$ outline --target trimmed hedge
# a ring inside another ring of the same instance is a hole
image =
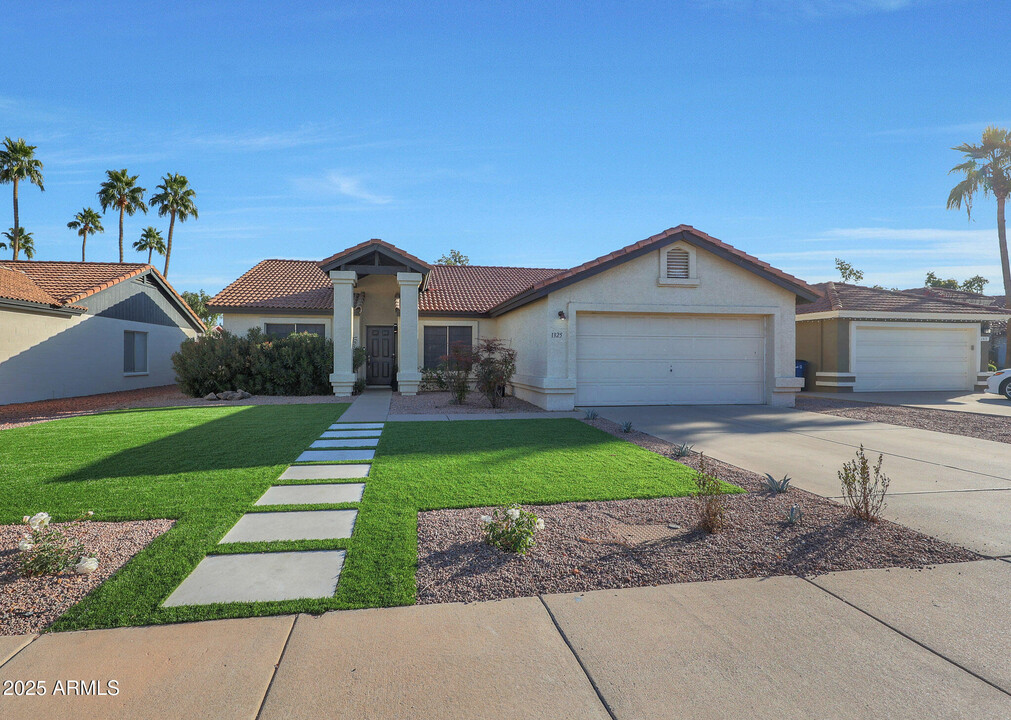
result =
[[[333,367],[333,340],[306,333],[293,334],[283,338],[271,338],[255,327],[245,336],[238,336],[227,332],[213,333],[184,341],[179,351],[172,356],[177,382],[184,393],[194,397],[201,397],[207,394],[241,389],[256,395],[323,395],[332,393],[329,377]]]

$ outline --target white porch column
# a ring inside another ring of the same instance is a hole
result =
[[[418,314],[419,288],[423,278],[420,273],[397,273],[397,280],[400,291],[400,310],[397,359],[398,371],[397,377],[399,391],[405,395],[416,395],[422,375],[418,371],[418,335],[419,331]]]
[[[334,298],[333,331],[334,355],[334,365],[330,380],[334,394],[338,396],[351,395],[356,377],[352,368],[352,345],[354,336],[353,317],[354,309],[353,292],[357,279],[357,274],[353,271],[330,271],[329,276],[333,285]]]

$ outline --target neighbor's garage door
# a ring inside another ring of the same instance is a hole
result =
[[[759,404],[765,402],[765,322],[761,316],[700,316],[606,313],[579,313],[577,317],[577,381],[576,404],[584,406],[688,404]]]
[[[855,386],[853,391],[926,390],[972,390],[975,378],[973,371],[975,359],[974,345],[977,340],[976,326],[941,327],[911,324],[890,324],[877,326],[855,325],[853,334]]]

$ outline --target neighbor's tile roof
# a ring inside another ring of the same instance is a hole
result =
[[[152,269],[150,265],[137,263],[114,263],[55,261],[0,261],[0,267],[21,271],[30,278],[38,287],[51,296],[61,305],[74,303],[118,283]]]
[[[1004,296],[989,296],[956,289],[944,288],[922,287],[902,291],[923,296],[953,300],[979,306],[985,306],[1004,307],[1005,300]]]
[[[206,328],[200,319],[161,274],[150,265],[141,263],[114,263],[63,261],[0,261],[0,269],[18,272],[24,275],[49,299],[44,301],[32,300],[32,302],[46,302],[54,306],[78,310],[88,309],[74,304],[114,285],[149,272],[161,282],[171,295],[175,297],[181,309],[194,321],[194,325],[201,329]]]
[[[23,272],[0,265],[0,298],[56,306],[60,305],[54,297],[43,290],[27,275]]]
[[[909,313],[968,314],[981,314],[1008,315],[1008,311],[1002,308],[989,307],[937,297],[930,297],[906,291],[894,291],[836,282],[829,282],[813,285],[822,294],[816,301],[797,308],[797,315],[835,311]]]

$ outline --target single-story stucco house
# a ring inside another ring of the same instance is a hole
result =
[[[946,298],[904,291],[892,291],[836,282],[813,285],[823,295],[816,302],[797,307],[797,358],[808,362],[809,390],[835,392],[946,390],[971,391],[986,383],[989,339],[982,330],[991,323],[1007,321],[1007,309],[967,303]]]
[[[241,334],[255,327],[273,335],[300,331],[321,332],[335,340],[335,367],[330,381],[336,394],[350,394],[356,376],[352,371],[352,346],[362,342],[370,355],[363,374],[369,385],[390,385],[395,376],[401,393],[415,394],[424,368],[435,367],[453,343],[496,337],[517,351],[517,371],[512,384],[516,396],[550,410],[570,410],[575,406],[747,403],[791,406],[801,383],[795,376],[795,306],[819,297],[808,284],[690,226],[682,225],[570,269],[431,265],[385,241],[369,240],[320,261],[271,259],[260,262],[217,295],[209,306],[222,314],[225,330]]]
[[[0,261],[0,404],[4,404],[87,395],[173,384],[176,378],[170,359],[184,339],[194,337],[206,328],[158,271],[148,264],[118,263],[24,261]]]

